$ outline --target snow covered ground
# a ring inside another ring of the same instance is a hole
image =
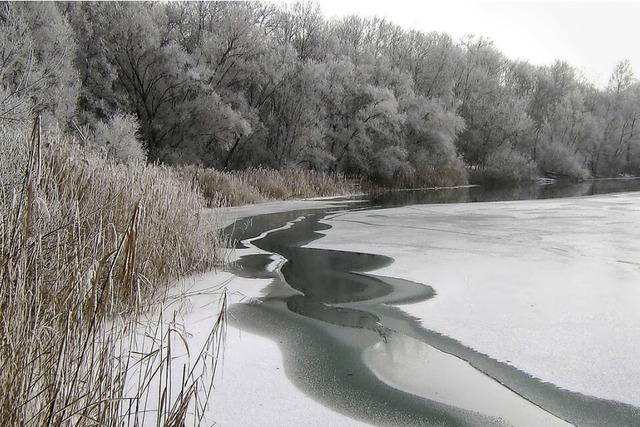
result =
[[[640,375],[640,341],[637,336],[640,323],[640,193],[546,200],[438,205],[417,205],[399,208],[340,213],[323,221],[332,226],[325,237],[312,243],[311,247],[373,253],[394,257],[395,263],[375,273],[420,282],[434,287],[438,295],[426,302],[400,306],[404,311],[420,319],[425,327],[449,336],[482,353],[565,389],[640,406],[638,387]]]

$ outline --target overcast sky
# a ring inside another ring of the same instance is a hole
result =
[[[319,0],[321,7],[326,16],[342,16],[354,13],[363,16],[382,16],[404,27],[429,31],[437,30],[449,33],[456,39],[470,33],[486,36],[494,40],[497,47],[510,58],[527,60],[535,64],[550,64],[556,59],[563,59],[582,71],[587,78],[600,85],[605,85],[616,63],[625,58],[631,61],[637,77],[640,76],[640,1],[566,1],[540,0],[536,1],[514,0],[505,1],[493,0],[435,0],[421,1],[393,0]]]

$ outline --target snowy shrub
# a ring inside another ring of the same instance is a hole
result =
[[[406,150],[397,146],[392,146],[383,149],[372,158],[372,178],[380,184],[392,187],[398,187],[405,186],[407,181],[414,173],[414,169],[407,159],[408,155]]]
[[[531,160],[522,154],[508,147],[502,147],[489,155],[486,161],[483,173],[483,178],[488,180],[501,181],[521,181],[534,180],[537,176],[536,164]]]
[[[117,113],[107,122],[99,122],[95,127],[93,134],[93,141],[94,145],[104,151],[108,159],[118,163],[141,162],[146,162],[147,154],[142,142],[139,137],[139,126],[138,122],[134,116],[126,114]]]
[[[543,149],[538,162],[539,170],[544,174],[550,173],[560,175],[579,180],[584,180],[590,178],[590,173],[579,160],[576,155],[570,152],[566,147],[556,144],[550,144]]]
[[[468,184],[468,177],[463,160],[460,158],[455,158],[447,164],[440,166],[433,166],[428,161],[416,166],[416,171],[410,186],[415,187],[448,187]]]

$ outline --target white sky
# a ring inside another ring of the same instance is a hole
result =
[[[456,40],[467,34],[475,34],[489,37],[494,41],[497,48],[512,59],[524,59],[539,65],[551,64],[555,59],[565,60],[583,73],[588,79],[601,86],[606,85],[615,64],[624,59],[629,59],[638,77],[640,73],[640,1],[617,1],[539,0],[535,1],[519,0],[434,0],[418,1],[396,0],[318,0],[326,17],[338,17],[351,14],[365,16],[382,16],[403,27],[428,31],[441,31],[451,34]]]

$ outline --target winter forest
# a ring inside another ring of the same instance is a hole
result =
[[[193,164],[227,171],[255,167],[279,169],[297,168],[339,173],[390,186],[456,185],[471,180],[523,181],[545,176],[581,179],[636,174],[640,171],[640,88],[627,61],[622,61],[612,72],[608,86],[601,89],[585,79],[570,65],[560,60],[545,67],[506,58],[489,40],[474,35],[457,41],[446,34],[409,31],[380,18],[352,16],[341,20],[325,18],[319,6],[312,3],[277,5],[257,2],[137,3],[3,3],[0,7],[0,119],[6,123],[23,121],[41,113],[44,123],[78,139],[87,150],[100,150],[116,161],[143,160],[171,165]]]

